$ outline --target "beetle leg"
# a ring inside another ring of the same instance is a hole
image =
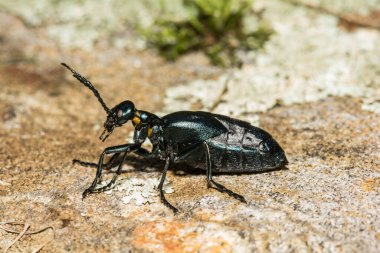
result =
[[[178,212],[178,209],[176,208],[171,204],[167,201],[164,195],[163,189],[163,185],[165,180],[167,171],[171,162],[171,158],[167,156],[165,166],[163,171],[162,174],[159,185],[158,186],[158,190],[159,188],[161,202],[166,206],[170,208],[174,213],[174,214]]]
[[[102,187],[94,189],[92,192],[93,193],[103,192],[109,189],[115,182],[117,178],[121,173],[123,164],[124,164],[126,156],[127,156],[127,152],[125,152],[122,158],[122,161],[120,162],[117,170],[110,182],[106,185]]]
[[[106,170],[109,170],[113,168],[114,164],[118,157],[119,157],[120,153],[115,153],[110,159],[107,163],[103,164],[103,168]],[[90,167],[97,168],[98,164],[90,162],[85,162],[77,159],[73,159],[73,164],[77,163],[78,164],[84,167]],[[99,180],[100,182],[102,181],[102,177],[101,176]]]
[[[109,147],[104,150],[99,159],[96,175],[96,176],[90,187],[85,190],[82,195],[82,198],[84,198],[89,194],[97,191],[95,189],[98,183],[101,176],[103,167],[103,163],[105,155],[113,154],[117,153],[121,153],[125,152],[126,154],[130,152],[132,152],[139,148],[140,148],[141,144],[129,143],[131,144],[126,144],[117,146]]]
[[[247,203],[244,197],[228,189],[222,185],[212,180],[212,167],[210,153],[209,147],[207,143],[205,141],[204,144],[206,148],[206,169],[207,181],[208,187],[214,188],[220,192],[225,193],[244,203]]]
[[[106,170],[110,170],[115,164],[118,158],[121,153],[115,153],[110,159],[107,163],[103,164],[103,168]],[[72,163],[75,164],[77,164],[84,167],[88,167],[97,168],[99,164],[91,162],[87,162],[77,159],[73,159]],[[137,155],[149,158],[150,157],[155,157],[152,153],[147,150],[143,148],[138,148],[134,153],[138,154]]]
[[[114,165],[115,161],[116,161],[120,154],[121,153],[115,153],[110,159],[107,163],[103,164],[103,168],[107,170],[111,169]],[[97,168],[99,164],[95,163],[82,161],[77,159],[73,159],[73,164],[79,164],[80,166],[87,167]]]

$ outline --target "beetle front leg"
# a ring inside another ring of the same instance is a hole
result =
[[[101,155],[99,159],[96,175],[96,176],[90,187],[85,190],[82,195],[83,200],[88,194],[90,194],[96,192],[96,187],[98,183],[101,176],[103,167],[103,163],[105,155],[113,154],[117,153],[121,153],[125,152],[125,155],[130,152],[132,152],[137,149],[140,148],[141,144],[129,143],[131,144],[120,145],[106,148]]]
[[[87,167],[97,168],[99,164],[91,162],[87,162],[77,159],[73,159],[73,164],[79,164],[80,166]],[[108,162],[103,165],[103,168],[107,170],[111,169],[113,166],[118,157],[119,157],[120,153],[115,153],[113,155]]]
[[[214,188],[215,189],[223,193],[227,193],[227,194],[244,203],[247,203],[244,197],[228,189],[222,185],[212,180],[212,167],[210,153],[209,148],[207,143],[204,143],[204,144],[206,151],[206,169],[207,181],[208,187]]]
[[[170,208],[174,213],[175,215],[178,211],[178,209],[174,207],[171,203],[167,201],[164,195],[163,187],[166,176],[166,174],[168,170],[169,166],[171,163],[171,158],[167,156],[165,166],[163,171],[162,174],[159,185],[158,186],[158,190],[159,188],[161,202],[166,206]]]
[[[108,170],[112,169],[119,157],[121,153],[115,153],[110,159],[109,161],[104,164],[103,165],[103,169]],[[97,168],[99,164],[91,162],[87,162],[77,159],[73,159],[72,162],[73,164],[77,164],[81,166],[86,167]],[[147,150],[141,147],[139,149],[135,150],[135,153],[140,156],[148,158],[151,158],[156,157],[156,156]]]
[[[92,192],[92,193],[96,193],[103,192],[109,189],[115,182],[117,178],[121,173],[123,164],[124,164],[126,156],[127,156],[127,152],[125,152],[120,163],[119,162],[118,168],[116,172],[110,182],[106,185],[102,187],[94,189]]]

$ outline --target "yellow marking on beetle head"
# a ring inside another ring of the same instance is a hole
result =
[[[152,135],[153,129],[151,126],[148,130],[148,137],[150,137]]]

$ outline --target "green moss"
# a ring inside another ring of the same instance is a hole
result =
[[[186,15],[180,19],[176,18],[169,18],[167,14],[162,18],[157,18],[151,28],[143,31],[150,45],[158,49],[159,53],[168,60],[174,60],[181,55],[194,50],[203,50],[210,59],[214,65],[229,66],[238,65],[240,62],[237,56],[237,51],[242,50],[256,50],[262,48],[265,43],[269,38],[272,32],[270,28],[261,24],[262,23],[252,10],[252,0],[183,0],[184,7],[186,10]],[[251,30],[243,19],[254,16],[256,28]],[[162,1],[162,8],[165,8],[165,1]]]

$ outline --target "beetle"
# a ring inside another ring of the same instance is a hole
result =
[[[213,113],[200,111],[180,111],[169,114],[161,118],[150,112],[137,109],[132,101],[127,100],[120,103],[111,109],[109,109],[92,83],[65,63],[60,63],[65,67],[70,70],[75,78],[92,91],[108,115],[104,124],[104,130],[99,138],[104,142],[115,128],[119,127],[131,121],[134,128],[133,142],[105,148],[101,154],[97,164],[76,160],[72,161],[84,166],[97,167],[96,175],[90,187],[83,192],[82,197],[85,198],[88,194],[105,191],[113,185],[120,174],[127,155],[132,152],[143,157],[153,157],[165,160],[165,164],[158,187],[161,201],[175,213],[179,210],[166,200],[163,190],[163,186],[167,172],[171,165],[175,163],[186,163],[192,167],[206,169],[207,186],[229,195],[246,204],[245,198],[241,195],[234,192],[213,180],[212,175],[219,172],[228,173],[238,173],[257,172],[273,170],[289,164],[283,149],[269,133],[244,121]],[[97,187],[100,180],[103,168],[108,169],[119,159],[120,161],[117,170],[110,182],[105,186]],[[152,150],[150,151],[142,147],[143,142],[147,139],[152,143]],[[103,164],[106,155],[112,155],[108,163]]]

